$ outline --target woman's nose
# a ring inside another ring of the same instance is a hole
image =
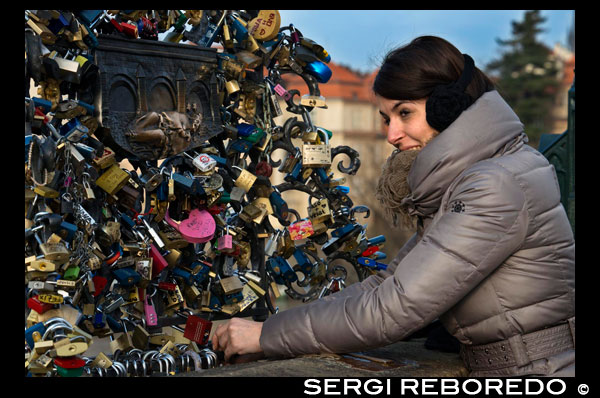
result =
[[[387,132],[387,140],[391,145],[396,146],[403,137],[405,137],[405,133],[402,131],[401,126],[400,126],[392,120],[391,119]]]

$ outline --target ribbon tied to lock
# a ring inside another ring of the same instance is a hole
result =
[[[165,219],[169,225],[176,229],[182,236],[186,240],[191,243],[205,243],[213,238],[216,228],[216,224],[211,214],[206,210],[193,209],[191,210],[187,219],[183,220],[179,223],[171,219],[168,209],[165,214]]]

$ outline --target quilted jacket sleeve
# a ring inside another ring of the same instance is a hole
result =
[[[361,284],[364,290],[353,289],[352,293],[332,300],[318,300],[310,305],[295,307],[272,316],[265,321],[260,339],[261,347],[267,357],[285,357],[324,352],[351,352],[394,343],[430,323],[454,305],[493,271],[523,243],[528,226],[525,196],[519,184],[511,173],[487,161],[484,165],[464,174],[453,189],[449,202],[460,200],[465,206],[464,212],[444,212],[432,222],[425,234],[397,265],[393,275],[369,287],[370,282]]]

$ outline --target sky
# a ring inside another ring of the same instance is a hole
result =
[[[433,35],[442,37],[454,44],[461,52],[470,54],[477,65],[484,65],[497,58],[501,47],[497,44],[496,39],[509,39],[512,35],[512,21],[522,21],[525,11],[521,10],[280,10],[282,27],[292,23],[306,37],[320,44],[330,53],[333,62],[344,65],[363,72],[370,72],[377,69],[385,53],[394,48],[410,42],[413,38],[423,35]],[[557,43],[566,46],[568,32],[574,21],[574,10],[542,10],[540,14],[548,20],[540,27],[547,30],[538,35],[538,39],[551,48]]]

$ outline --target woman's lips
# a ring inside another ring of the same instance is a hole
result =
[[[410,150],[420,149],[421,146],[419,145],[414,145],[406,147],[402,148],[403,147],[399,148],[401,151],[405,151]]]

